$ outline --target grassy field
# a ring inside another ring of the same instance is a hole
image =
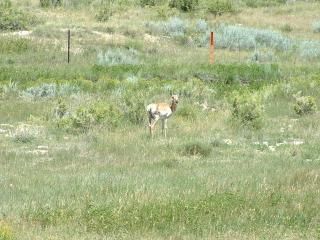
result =
[[[287,4],[280,1],[221,1],[227,3],[220,14],[214,14],[218,2],[201,0],[194,9],[187,11],[169,7],[168,1],[161,1],[155,6],[140,6],[153,1],[120,1],[110,2],[64,0],[61,6],[39,6],[49,1],[23,0],[2,1],[0,11],[0,240],[33,239],[252,239],[320,239],[320,142],[319,107],[320,103],[320,34],[319,1],[293,1]],[[162,137],[160,122],[152,139],[148,134],[146,104],[157,101],[169,102],[172,93],[179,94],[180,100],[177,111],[168,122],[168,138]],[[215,65],[209,65],[208,37],[211,30],[216,32]],[[71,63],[67,64],[67,29],[71,29]]]

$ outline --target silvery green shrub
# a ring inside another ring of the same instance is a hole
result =
[[[37,138],[37,137],[40,133],[39,128],[37,127],[25,124],[20,124],[14,131],[11,135],[12,139],[16,142],[21,143],[27,143],[31,142]]]
[[[226,48],[232,50],[240,49],[241,50],[250,50],[260,48],[272,48],[278,50],[290,50],[293,44],[292,40],[288,38],[283,36],[279,33],[274,31],[268,30],[264,30],[246,27],[241,26],[229,25],[222,24],[216,28],[216,44],[217,48]]]
[[[195,31],[201,33],[205,33],[209,30],[209,26],[207,22],[205,20],[201,19],[200,19],[196,22],[195,27]]]
[[[136,65],[140,63],[139,55],[137,50],[131,48],[129,49],[113,48],[109,48],[104,52],[100,52],[98,55],[98,64],[101,65],[109,66],[124,65]]]
[[[308,40],[306,41],[302,41],[300,44],[300,54],[303,59],[308,60],[316,59],[320,59],[320,42]]]
[[[66,96],[77,93],[80,91],[79,87],[69,84],[64,84],[58,85],[53,83],[49,84],[46,83],[42,84],[43,85],[28,88],[21,93],[22,97],[24,97],[30,99],[35,99],[33,100],[40,99],[51,98],[53,97]]]
[[[314,32],[316,33],[320,33],[320,21],[316,22],[314,22],[312,27]]]
[[[159,35],[162,34],[172,37],[180,37],[185,35],[187,31],[187,27],[188,27],[187,23],[181,19],[177,17],[172,17],[174,18],[171,18],[167,21],[153,22],[149,22],[145,25],[150,31],[151,33]]]
[[[164,24],[165,30],[165,32],[169,35],[173,37],[180,36],[184,36],[187,30],[187,24],[181,19],[177,17],[173,17],[175,18],[170,18],[169,21]]]

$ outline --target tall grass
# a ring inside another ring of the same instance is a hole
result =
[[[251,9],[237,12],[238,16],[209,16],[201,0],[198,7],[187,13],[171,9],[158,20],[160,11],[168,8],[168,1],[155,2],[156,6],[141,7],[141,0],[115,1],[116,11],[105,23],[98,22],[94,16],[101,1],[63,1],[60,7],[39,8],[39,0],[22,3],[37,16],[45,16],[48,23],[40,26],[27,38],[20,38],[12,33],[5,33],[0,40],[0,238],[9,239],[215,239],[317,239],[319,235],[319,130],[318,118],[320,75],[316,54],[306,53],[305,57],[295,58],[304,51],[317,52],[317,40],[303,43],[276,32],[259,28],[271,19],[261,19],[261,23],[252,21],[248,13],[276,14],[279,18],[301,6],[305,18],[309,21],[316,3],[299,3],[277,8]],[[171,93],[179,94],[179,107],[168,120],[168,138],[161,136],[161,124],[157,125],[154,137],[149,137],[146,105],[155,102],[170,102]],[[208,64],[208,32],[216,28],[217,45],[215,65]],[[83,49],[81,54],[72,53],[71,63],[66,63],[66,41],[65,30],[70,26],[74,27],[71,49]],[[292,20],[293,30],[287,36],[297,36],[302,30],[300,23]],[[258,28],[233,25],[236,20],[242,23],[248,22]],[[221,19],[231,25],[209,25]],[[239,52],[238,42],[234,37],[244,38]],[[318,37],[306,28],[306,36]],[[144,21],[155,25],[144,28]],[[97,56],[102,49],[100,62]],[[266,3],[259,1],[259,7]]]

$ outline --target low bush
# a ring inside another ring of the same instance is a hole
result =
[[[310,96],[302,96],[296,98],[296,102],[294,106],[294,110],[297,115],[301,116],[311,114],[316,112],[317,108],[316,103],[314,98]]]
[[[251,127],[255,129],[258,129],[262,127],[262,118],[263,108],[259,101],[257,97],[251,96],[245,94],[240,96],[235,97],[234,101],[233,102],[231,112],[232,112],[232,116],[236,121],[240,123],[241,126]]]
[[[80,91],[79,87],[72,85],[68,84],[64,84],[58,85],[53,83],[49,84],[45,83],[43,85],[28,88],[21,93],[22,97],[33,100],[36,100],[50,98],[64,96],[69,96],[69,95],[78,93]]]
[[[316,41],[311,41],[311,40],[309,41],[302,41],[300,45],[300,56],[305,60],[320,60],[320,42]]]
[[[277,57],[275,56],[273,52],[269,51],[255,51],[251,57],[251,61],[256,62],[272,62],[277,61]]]
[[[313,32],[318,33],[320,33],[320,21],[313,23],[312,29],[313,27]]]
[[[69,115],[65,114],[66,110],[64,104],[58,102],[58,106],[56,109],[60,108],[61,115],[57,114],[55,115],[58,117],[57,122],[57,127],[67,131],[84,133],[93,127],[105,124],[107,128],[111,129],[118,126],[123,119],[122,114],[118,108],[113,105],[109,105],[106,103],[98,101],[88,106],[82,106],[77,109],[74,113],[69,113]]]
[[[189,36],[187,36],[185,37],[189,40],[188,41],[187,43],[191,46],[198,47],[207,47],[209,43],[210,29],[209,25],[208,24],[205,20],[201,19],[199,19],[195,24],[194,26],[190,27],[189,32]]]
[[[43,8],[54,6],[52,7],[62,6],[62,0],[40,0],[39,3],[40,3],[40,7],[44,7]]]
[[[6,2],[1,5],[0,6],[0,30],[7,30],[11,31],[20,30],[26,30],[31,26],[36,24],[40,22],[39,21],[35,16],[31,16],[31,15],[21,10],[12,7],[7,0],[7,4]]]
[[[199,21],[198,19],[195,25],[195,32],[200,33],[205,33],[209,30],[209,26],[207,22],[203,19],[199,19]]]
[[[155,6],[157,1],[155,0],[140,0],[140,4],[142,7],[149,6]]]
[[[103,66],[107,66],[128,65],[136,65],[140,63],[139,54],[137,50],[131,48],[129,49],[116,48],[112,49],[111,48],[104,52],[105,53],[101,52],[98,54],[98,64]]]
[[[55,115],[56,117],[61,119],[62,118],[66,115],[67,111],[67,106],[65,102],[60,98],[59,100],[58,98],[58,105],[55,109],[55,111],[54,109]]]
[[[284,24],[284,25],[280,27],[280,30],[284,32],[292,32],[293,31],[293,27],[292,26],[288,24]]]
[[[225,25],[223,24],[216,29],[216,48],[226,48],[232,50],[250,50],[260,48],[270,48],[278,50],[290,50],[293,46],[293,41],[277,32],[269,30],[264,30],[246,27],[240,26]]]
[[[185,12],[189,12],[194,10],[198,7],[199,3],[199,1],[197,0],[170,0],[169,5],[169,7],[174,8],[176,8],[180,10]]]
[[[61,2],[61,5],[65,8],[74,9],[78,9],[82,7],[86,7],[87,8],[90,6],[96,7],[97,5],[101,5],[107,3],[105,2],[115,1],[113,0],[52,0],[53,2],[57,1]]]
[[[142,124],[146,122],[146,118],[145,101],[144,103],[145,96],[143,92],[135,93],[129,92],[128,91],[124,97],[124,106],[120,109],[123,109],[125,119],[128,119],[131,123],[136,124]]]
[[[151,34],[160,35],[165,35],[171,37],[179,42],[184,45],[188,44],[191,46],[204,47],[208,45],[209,41],[209,26],[207,22],[203,19],[199,19],[195,24],[191,24],[188,22],[178,17],[173,17],[166,21],[154,22],[149,22],[145,25],[149,30]]]
[[[196,141],[194,142],[190,142],[185,144],[182,148],[182,153],[185,155],[191,156],[195,156],[208,157],[210,154],[212,150],[210,144],[203,143],[201,142]]]
[[[189,104],[185,104],[184,106],[178,108],[177,113],[176,111],[176,116],[179,116],[188,120],[194,121],[195,120],[196,120],[201,113],[200,109],[196,107]]]
[[[80,131],[81,132],[85,132],[90,129],[90,128],[93,124],[95,121],[94,115],[93,114],[92,109],[84,107],[81,107],[77,109],[75,114],[72,117],[71,115],[71,120],[72,128]]]
[[[215,1],[210,1],[207,8],[209,13],[216,15],[220,15],[219,16],[225,13],[234,13],[236,10],[234,6],[230,0],[213,0]]]
[[[187,25],[184,21],[177,17],[173,17],[175,18],[168,19],[170,20],[164,24],[165,32],[166,33],[171,37],[184,36],[187,30]]]
[[[15,130],[12,134],[11,136],[14,141],[18,143],[29,143],[35,140],[40,133],[39,128],[37,127],[25,124],[20,124]]]
[[[158,35],[163,34],[167,35],[171,37],[182,37],[186,35],[187,29],[188,26],[186,22],[181,19],[177,17],[172,17],[174,18],[171,18],[167,21],[154,22],[150,22],[146,24],[147,28],[149,28],[150,32]]]
[[[31,87],[23,91],[23,96],[27,97],[31,99],[47,98],[54,97],[57,95],[57,88],[56,84],[42,84],[41,86]]]
[[[172,17],[176,15],[177,14],[177,10],[169,7],[168,5],[160,5],[155,8],[155,9],[157,13],[157,16],[162,19],[169,19],[167,18]],[[158,0],[157,3],[159,3]]]
[[[113,13],[113,5],[112,7],[111,3],[103,3],[105,4],[100,4],[102,5],[98,7],[98,10],[95,16],[96,20],[102,22],[106,22],[112,17]]]

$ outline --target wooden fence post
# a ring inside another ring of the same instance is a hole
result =
[[[210,64],[214,64],[214,53],[215,43],[214,34],[215,33],[211,32],[210,37]]]

